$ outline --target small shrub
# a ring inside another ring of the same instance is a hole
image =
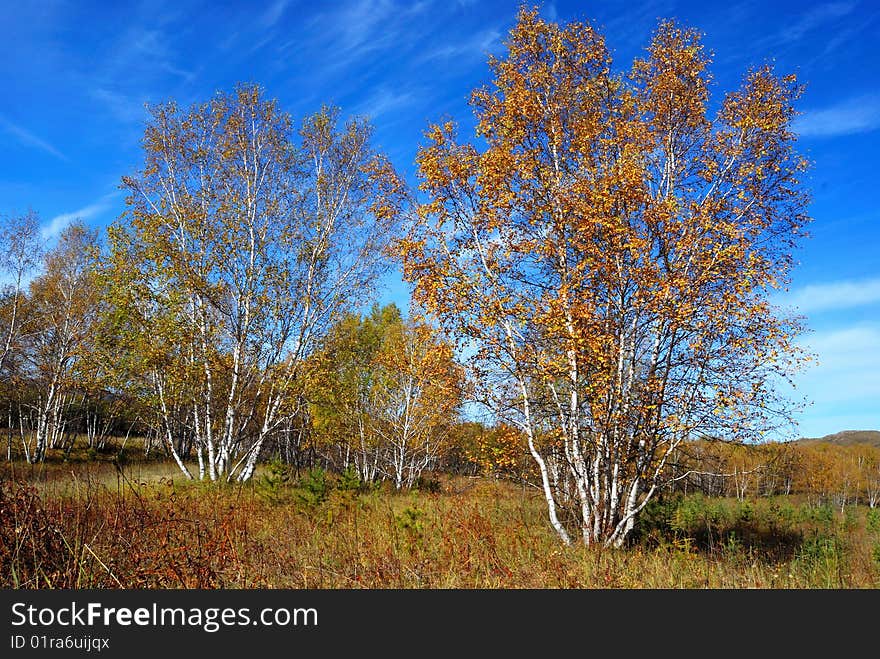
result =
[[[738,522],[747,524],[751,522],[755,519],[755,512],[752,504],[748,501],[741,501],[737,512]]]
[[[421,537],[423,532],[423,519],[425,515],[425,511],[417,507],[411,506],[406,508],[399,514],[395,516],[395,522],[398,527],[412,536]]]
[[[653,542],[660,542],[671,530],[671,521],[681,498],[675,497],[654,498],[649,502],[638,517],[634,539],[647,540]]]
[[[336,484],[336,488],[343,492],[355,493],[360,491],[364,488],[364,484],[361,479],[357,471],[354,467],[349,467],[340,474]]]
[[[806,559],[810,562],[825,560],[836,557],[840,549],[840,542],[836,536],[821,534],[815,534],[804,541],[798,554],[798,558],[802,559]]]
[[[283,489],[289,483],[292,473],[292,469],[290,465],[279,460],[272,460],[266,464],[266,472],[263,473],[257,484],[257,493],[266,500],[272,503],[280,503],[284,497]]]
[[[834,509],[831,504],[826,502],[812,509],[812,520],[825,524],[826,526],[831,524],[834,520]]]
[[[296,494],[298,500],[307,506],[312,507],[318,506],[327,499],[330,489],[327,479],[326,471],[323,468],[317,467],[310,470],[299,479],[298,488]]]
[[[743,542],[740,540],[735,531],[730,531],[723,546],[723,554],[730,559],[736,560],[742,556],[744,549]]]
[[[842,587],[840,576],[842,565],[845,561],[846,547],[839,537],[822,533],[816,533],[811,537],[807,538],[798,550],[794,562],[804,576],[820,587]]]
[[[781,529],[788,529],[793,525],[797,518],[797,513],[793,505],[787,501],[781,503],[775,500],[768,506],[766,513],[767,523],[772,530]]]
[[[682,499],[671,517],[670,526],[673,530],[692,535],[704,531],[709,527],[718,527],[725,521],[726,515],[721,504],[707,499],[701,494],[697,494]]]

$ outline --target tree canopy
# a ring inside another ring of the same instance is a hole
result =
[[[423,200],[399,245],[406,279],[414,284],[414,299],[474,353],[469,365],[482,386],[482,400],[497,416],[519,427],[539,468],[551,523],[566,543],[577,533],[585,543],[621,544],[634,527],[635,517],[663,484],[666,463],[682,441],[701,435],[747,440],[790,419],[785,399],[774,394],[773,380],[789,375],[798,358],[793,340],[798,320],[779,316],[769,302],[769,292],[785,283],[793,249],[806,223],[806,196],[799,181],[807,162],[795,152],[791,123],[801,89],[793,76],[780,76],[768,65],[746,72],[741,86],[714,103],[710,97],[710,58],[696,31],[667,20],[660,23],[645,53],[626,74],[614,72],[604,37],[589,23],[556,24],[541,19],[536,10],[522,9],[508,39],[505,56],[491,59],[492,83],[471,94],[477,123],[473,142],[459,140],[454,122],[430,126],[417,158]]]

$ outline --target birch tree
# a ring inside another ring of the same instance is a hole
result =
[[[0,380],[5,394],[7,433],[7,459],[12,460],[13,432],[14,426],[19,426],[21,440],[25,443],[23,417],[23,399],[27,398],[26,383],[23,379],[24,340],[27,332],[27,315],[24,311],[28,301],[27,286],[31,277],[40,267],[45,243],[41,237],[39,216],[35,211],[30,210],[23,214],[4,217],[0,226],[0,275],[3,281],[0,303]]]
[[[798,178],[807,165],[794,151],[793,106],[801,91],[793,76],[778,76],[769,65],[747,71],[739,88],[710,105],[710,59],[697,32],[666,21],[659,24],[644,57],[636,60],[628,74],[615,74],[603,36],[589,23],[553,24],[524,8],[508,38],[506,55],[490,59],[492,83],[472,93],[478,143],[459,142],[453,122],[430,126],[417,159],[424,200],[399,245],[406,279],[414,284],[414,297],[473,353],[469,363],[482,385],[482,399],[500,419],[520,427],[538,470],[551,524],[562,541],[621,546],[633,529],[639,512],[666,482],[667,462],[681,443],[698,435],[743,441],[790,422],[790,409],[772,385],[798,364],[792,341],[798,321],[778,316],[768,301],[770,291],[785,284],[792,250],[804,226],[806,198]]]
[[[423,472],[434,467],[448,446],[451,428],[457,419],[464,386],[462,369],[455,360],[451,345],[441,340],[433,329],[426,324],[403,319],[395,304],[380,308],[376,305],[366,319],[351,315],[338,325],[317,357],[312,398],[316,405],[315,419],[321,435],[333,438],[338,463],[344,468],[353,467],[364,482],[387,478],[398,489],[412,486]]]
[[[380,470],[397,488],[412,487],[424,470],[431,469],[437,462],[445,446],[452,421],[457,417],[463,394],[463,377],[450,345],[438,339],[433,329],[426,324],[409,321],[396,324],[388,328],[376,357],[377,374],[373,394],[374,424],[381,448]]]
[[[864,495],[868,506],[873,509],[877,507],[880,502],[880,448],[876,447],[859,449],[858,464],[864,478]]]
[[[31,282],[27,309],[29,328],[25,350],[25,356],[28,379],[35,390],[35,432],[33,450],[25,446],[27,459],[32,462],[43,461],[47,448],[54,446],[64,429],[64,414],[71,395],[82,382],[83,362],[90,343],[99,306],[99,293],[94,279],[97,254],[97,232],[88,228],[82,222],[74,222],[61,233],[57,243],[46,255],[43,273]]]
[[[2,328],[2,348],[0,348],[0,372],[4,377],[8,377],[7,368],[9,359],[15,351],[20,337],[23,323],[21,308],[26,296],[28,279],[40,265],[44,246],[40,231],[39,215],[32,210],[24,214],[5,218],[0,226],[0,271],[4,277]]]
[[[192,434],[200,479],[249,480],[265,441],[297,413],[303,362],[338,315],[369,293],[374,279],[384,266],[380,258],[396,215],[401,186],[389,162],[370,147],[370,127],[358,118],[341,123],[338,110],[326,107],[304,120],[297,134],[289,117],[255,85],[240,85],[232,93],[219,93],[210,101],[181,110],[173,101],[152,108],[143,141],[144,167],[126,179],[129,226],[118,224],[111,234],[110,277],[117,301],[139,333],[132,345],[160,344],[161,351],[148,350],[149,359],[136,362],[141,377],[151,383],[152,399],[169,450],[176,454],[174,433],[182,430],[172,417],[183,413],[184,430]],[[181,454],[174,455],[184,473],[194,477]]]
[[[327,460],[341,470],[354,469],[361,481],[366,483],[380,480],[381,448],[373,428],[375,418],[374,399],[377,370],[375,361],[385,333],[390,325],[401,322],[399,310],[393,305],[382,308],[375,305],[366,317],[351,313],[340,319],[323,342],[322,349],[314,356],[309,387],[309,395],[314,411],[312,418],[321,451]]]

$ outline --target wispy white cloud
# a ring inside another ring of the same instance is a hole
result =
[[[383,26],[387,27],[397,8],[394,2],[387,0],[360,0],[342,7],[335,17],[338,22],[339,36],[343,49],[358,52],[362,52],[380,47],[386,43],[391,37],[391,30],[385,31],[384,35],[380,33],[379,28]]]
[[[425,54],[423,60],[440,59],[455,59],[472,56],[482,56],[492,52],[500,43],[501,34],[499,30],[490,28],[471,35],[460,41],[448,43]]]
[[[849,45],[858,44],[860,39],[859,34],[868,26],[869,22],[860,22],[845,28],[833,31],[831,37],[821,52],[817,52],[814,60],[810,63],[816,63],[821,62],[833,67],[834,61],[829,58],[833,54]]]
[[[324,70],[343,69],[357,62],[362,62],[367,55],[380,51],[400,50],[410,47],[423,36],[413,22],[424,15],[431,2],[402,3],[395,0],[354,0],[350,2],[333,4],[331,10],[319,14],[310,21],[309,32],[316,37],[313,47],[333,54],[324,64]]]
[[[864,323],[834,328],[807,336],[799,342],[800,346],[816,356],[816,361],[794,377],[795,388],[791,393],[795,399],[805,398],[810,404],[798,417],[799,436],[818,437],[843,430],[880,429],[880,408],[875,404],[880,397],[880,324]]]
[[[846,16],[852,12],[857,4],[854,0],[847,2],[839,2],[823,3],[808,10],[796,21],[786,26],[779,34],[779,40],[783,42],[790,42],[798,40],[818,28],[825,26],[829,21]]]
[[[125,123],[132,123],[144,120],[146,116],[145,104],[146,98],[139,99],[129,95],[102,87],[91,89],[89,93],[104,106],[103,107],[119,120]]]
[[[140,61],[147,61],[160,70],[190,81],[196,76],[195,72],[184,69],[175,63],[175,57],[166,34],[158,30],[151,29],[135,31],[130,42],[130,55]]]
[[[816,363],[796,377],[797,388],[818,406],[853,404],[862,401],[875,401],[880,399],[880,327],[875,324],[860,324],[818,332],[803,339],[798,344],[816,356]]]
[[[839,328],[817,333],[802,340],[801,344],[816,353],[819,357],[819,363],[826,369],[833,369],[837,370],[863,364],[868,360],[880,365],[880,329],[872,325],[867,324]]]
[[[625,2],[625,8],[618,11],[597,26],[600,32],[613,38],[616,51],[636,50],[640,54],[651,34],[657,25],[658,17],[675,15],[675,0],[646,0],[639,2]]]
[[[266,9],[259,18],[260,25],[265,29],[269,29],[275,26],[283,16],[287,8],[290,4],[291,0],[274,0]]]
[[[79,220],[86,221],[99,215],[109,208],[112,199],[119,196],[120,192],[114,192],[103,196],[93,203],[74,211],[57,215],[49,220],[41,229],[42,236],[46,240],[51,240],[58,237],[61,233],[69,224],[75,220]]]
[[[186,58],[181,54],[182,48],[176,43],[174,27],[170,17],[152,24],[134,22],[125,30],[120,32],[96,69],[80,72],[85,85],[107,89],[147,89],[169,75],[189,84],[197,78],[200,69],[191,69],[181,65],[181,61],[194,62],[199,53],[190,53]]]
[[[833,106],[822,109],[808,110],[793,123],[793,131],[804,137],[830,137],[869,132],[880,128],[880,96],[867,96],[845,101]]]
[[[363,102],[359,104],[352,110],[353,114],[366,116],[372,119],[410,105],[416,101],[417,97],[413,92],[407,91],[398,92],[388,88],[381,88]]]
[[[2,115],[0,115],[0,127],[7,133],[15,138],[23,145],[41,150],[61,160],[68,161],[67,157],[51,144],[37,136],[23,127],[11,121]]]
[[[880,302],[880,277],[860,280],[849,280],[807,285],[779,298],[779,303],[795,308],[799,313],[811,313],[850,308],[863,306]]]
[[[735,54],[728,54],[723,61],[738,61],[747,55],[746,59],[752,60],[755,55],[776,57],[790,49],[805,46],[809,41],[809,51],[813,53],[813,60],[805,60],[800,56],[802,68],[818,64],[843,45],[846,39],[859,39],[858,35],[871,20],[867,15],[864,20],[856,21],[847,19],[859,5],[858,0],[845,0],[815,4],[811,3],[802,3],[793,10],[802,8],[798,15],[787,14],[781,29],[776,28],[760,37],[760,26],[766,13],[766,3],[758,0],[752,2],[736,5],[731,15],[742,29],[754,30],[756,34]],[[823,40],[827,40],[825,47],[821,46]]]

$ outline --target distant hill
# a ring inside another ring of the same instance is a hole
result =
[[[842,446],[861,445],[867,445],[880,447],[880,431],[872,430],[847,430],[817,438],[802,438],[796,441],[803,443],[829,443]]]

